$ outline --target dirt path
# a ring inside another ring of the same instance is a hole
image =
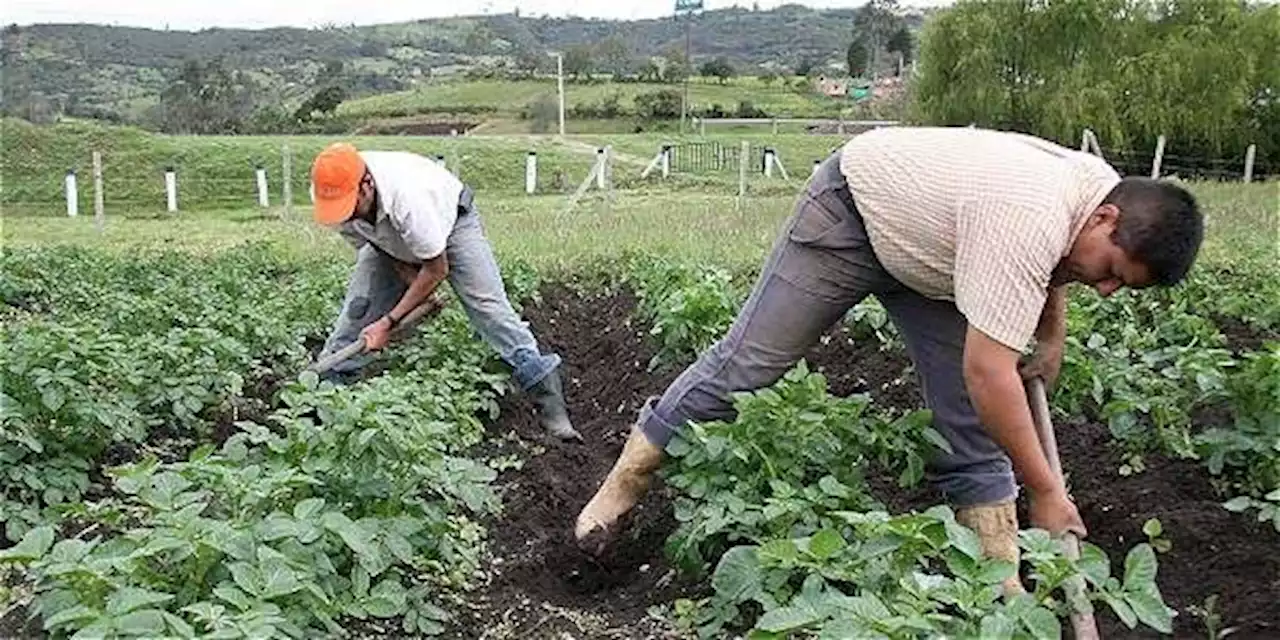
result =
[[[559,143],[570,150],[582,154],[589,154],[593,157],[598,153],[598,146],[583,141],[566,138]],[[652,158],[645,158],[627,153],[621,152],[614,148],[611,154],[611,158],[615,161],[643,168],[651,162]]]

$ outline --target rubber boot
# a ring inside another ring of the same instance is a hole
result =
[[[581,435],[575,430],[570,421],[565,402],[561,380],[557,369],[547,374],[543,379],[529,389],[528,393],[536,406],[540,422],[545,431],[551,435],[563,440],[575,440],[582,441]]]
[[[634,426],[619,457],[593,497],[578,515],[575,528],[575,539],[578,546],[588,553],[598,556],[609,547],[618,534],[617,525],[620,518],[634,507],[643,497],[651,483],[654,472],[660,467],[663,457],[663,449],[651,443],[638,428]]]
[[[1002,502],[974,505],[957,509],[956,516],[957,522],[975,531],[980,539],[982,553],[987,557],[1008,561],[1018,568],[1020,561],[1020,554],[1018,546],[1018,525],[1015,503],[1011,500]],[[1025,589],[1015,568],[1015,573],[1003,582],[1004,595],[1006,599],[1025,593]]]

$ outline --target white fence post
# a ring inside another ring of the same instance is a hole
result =
[[[812,166],[811,175],[816,175],[819,169],[821,161],[817,159],[815,159]]]
[[[269,205],[268,186],[266,172],[262,166],[258,166],[255,171],[256,175],[256,181],[259,206],[266,209]]]
[[[662,147],[662,156],[661,160],[662,174],[663,178],[667,178],[670,174],[671,164],[672,145],[668,144],[664,144]]]
[[[435,157],[436,162],[442,167],[448,169],[448,168],[444,154],[437,154]]]
[[[764,150],[763,154],[764,174],[766,178],[771,178],[773,174],[774,155],[775,151],[771,148],[767,147]]]
[[[597,159],[596,163],[598,169],[596,173],[596,184],[597,188],[603,190],[606,186],[606,179],[605,172],[606,168],[605,163],[606,162],[605,149],[602,147],[597,149]]]
[[[1158,136],[1157,146],[1153,160],[1151,172],[1151,179],[1159,179],[1161,166],[1166,144],[1166,138],[1163,134]]]
[[[1256,144],[1250,144],[1246,152],[1244,174],[1244,182],[1248,183],[1252,181],[1255,157],[1256,153]]]
[[[104,196],[101,153],[95,150],[92,154],[94,185],[94,202],[95,222],[99,233],[103,230],[105,222],[104,201]]]
[[[166,203],[168,212],[177,212],[177,196],[176,171],[174,167],[167,167],[165,173]]]
[[[293,202],[291,180],[291,151],[290,147],[287,143],[282,146],[282,198],[284,202],[284,211],[285,215],[292,215],[292,208]]]
[[[74,169],[69,169],[66,174],[64,187],[66,202],[66,209],[68,217],[76,217],[78,214],[78,196],[76,175]]]
[[[526,165],[525,188],[526,194],[532,194],[536,191],[537,177],[537,159],[536,152],[532,150],[528,152],[526,159]]]

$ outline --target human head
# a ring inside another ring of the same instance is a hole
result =
[[[1125,286],[1138,289],[1155,285],[1171,286],[1184,279],[1195,260],[1203,238],[1203,218],[1194,197],[1184,189],[1169,182],[1130,176],[1121,180],[1089,217],[1055,277],[1060,282],[1079,282],[1092,286],[1104,297]]]
[[[315,198],[314,216],[317,222],[324,225],[334,225],[339,224],[354,216],[363,217],[368,215],[375,201],[374,183],[365,163],[354,146],[348,143],[333,143],[324,149],[315,159],[312,166],[311,175]]]

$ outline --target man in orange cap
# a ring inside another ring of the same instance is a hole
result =
[[[561,360],[555,353],[540,353],[536,339],[509,303],[496,260],[484,235],[471,190],[454,175],[429,158],[408,152],[362,151],[347,143],[332,143],[314,161],[311,174],[316,221],[339,232],[359,251],[341,311],[320,357],[336,352],[363,335],[371,352],[386,346],[390,332],[408,313],[426,300],[446,278],[476,331],[512,367],[515,380],[535,402],[544,430],[561,439],[581,439],[569,420],[558,370]],[[337,382],[350,381],[370,356],[345,361],[327,375]]]

